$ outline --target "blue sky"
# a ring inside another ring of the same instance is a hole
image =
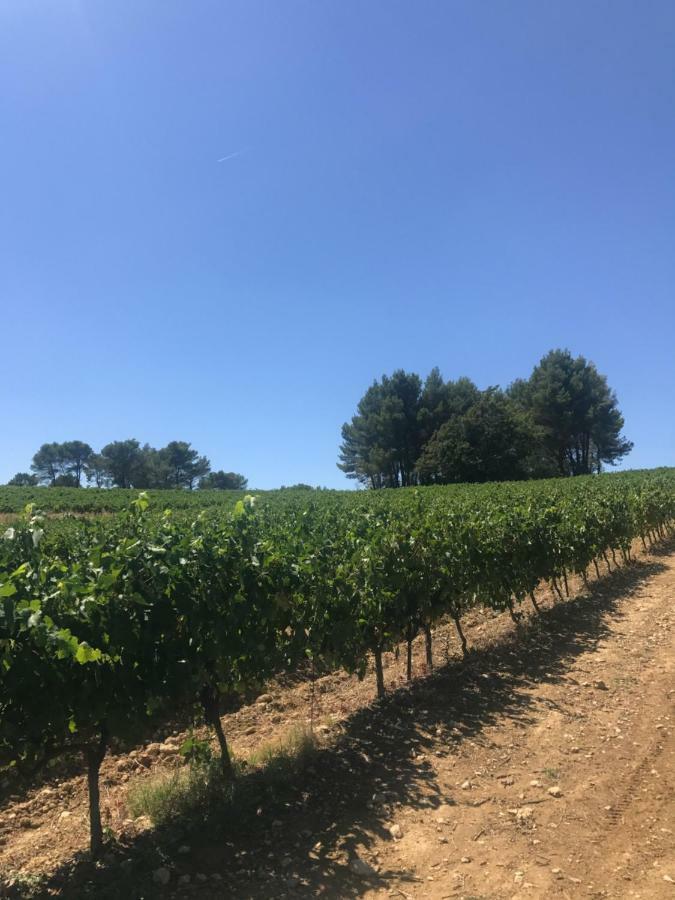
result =
[[[172,439],[188,439],[218,467],[242,472],[260,489],[300,481],[331,486],[350,486],[335,466],[341,427],[372,380],[399,367],[425,374],[436,364],[448,379],[467,374],[482,387],[527,375],[544,352],[559,345],[593,360],[617,392],[635,450],[625,463],[633,467],[675,463],[675,3],[472,0],[265,0],[120,0],[0,0],[0,321],[2,325],[0,483],[25,468],[42,441],[80,438],[96,446],[129,436],[159,446]]]

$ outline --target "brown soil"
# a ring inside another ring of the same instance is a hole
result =
[[[0,807],[0,876],[21,875],[12,892],[27,893],[31,874],[50,873],[48,884],[32,890],[40,896],[260,898],[285,897],[480,899],[597,897],[654,898],[675,897],[675,550],[672,546],[593,582],[589,590],[571,583],[573,598],[560,604],[540,590],[541,616],[529,614],[518,629],[507,615],[475,614],[466,628],[472,653],[462,661],[452,629],[437,628],[433,647],[439,670],[425,677],[423,646],[415,642],[416,678],[409,687],[404,684],[404,653],[386,660],[387,687],[399,687],[382,702],[373,702],[374,680],[370,674],[363,682],[340,673],[309,682],[269,686],[267,698],[222,718],[236,755],[244,756],[264,743],[278,741],[292,726],[314,724],[318,747],[307,768],[282,782],[256,781],[256,770],[245,776],[241,808],[220,826],[152,829],[146,819],[130,820],[125,804],[129,784],[177,765],[174,747],[182,735],[161,735],[166,745],[107,758],[101,771],[104,818],[117,839],[105,861],[94,866],[86,860],[86,798],[82,776],[65,778],[13,796]],[[152,871],[163,865],[171,872],[166,887],[153,882]],[[181,875],[190,875],[190,884],[178,884]],[[359,859],[373,868],[359,872]]]

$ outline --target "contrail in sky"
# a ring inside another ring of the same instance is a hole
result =
[[[221,158],[217,160],[218,164],[228,160],[233,158],[241,154],[241,151],[236,151],[232,153]]]

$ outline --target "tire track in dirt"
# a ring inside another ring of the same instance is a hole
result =
[[[634,770],[628,781],[628,786],[608,811],[608,818],[611,824],[617,826],[625,823],[625,817],[631,806],[638,798],[639,792],[642,788],[647,777],[651,772],[666,749],[665,743],[657,743],[650,750]],[[672,741],[670,741],[669,754],[673,753]]]

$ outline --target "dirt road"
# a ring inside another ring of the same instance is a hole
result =
[[[401,883],[398,896],[487,898],[554,897],[675,897],[675,559],[663,556],[647,577],[625,585],[595,625],[582,610],[577,640],[561,629],[562,647],[548,668],[526,663],[494,674],[494,680],[511,682],[509,708],[484,723],[477,734],[458,742],[455,751],[437,758],[444,744],[437,735],[422,749],[437,798],[449,804],[439,809],[408,802],[392,810],[391,821],[399,824],[403,836],[395,842],[378,842],[370,851],[379,854],[383,868],[404,869],[421,881]],[[385,888],[364,893],[370,898],[390,896]],[[482,690],[489,706],[491,678]],[[620,586],[607,586],[606,597]]]

